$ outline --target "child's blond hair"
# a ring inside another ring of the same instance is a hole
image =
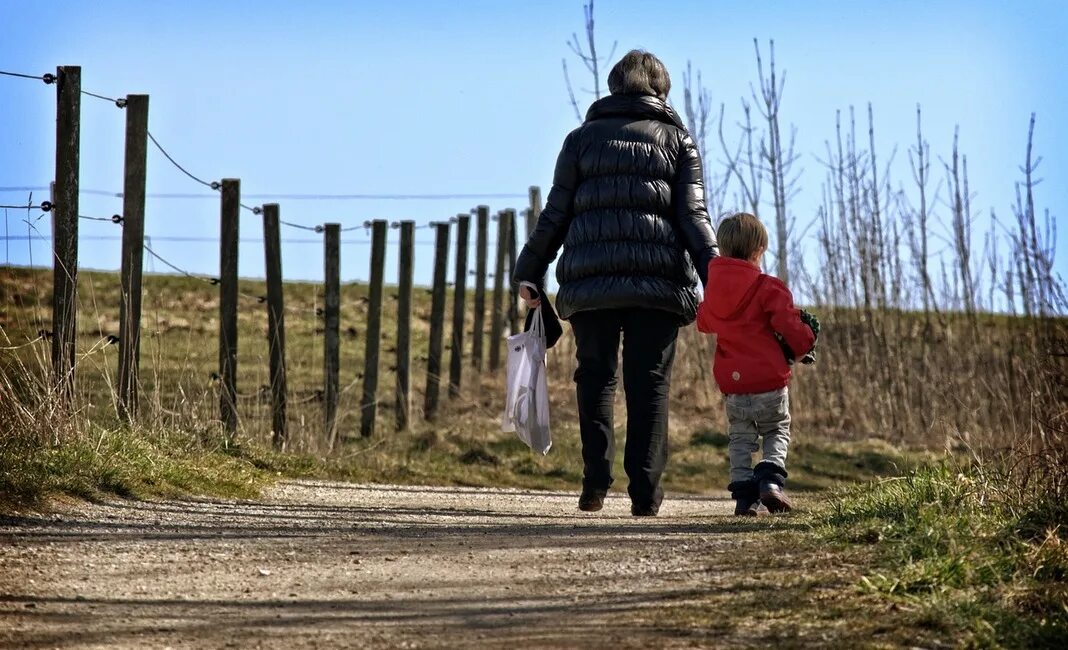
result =
[[[749,260],[758,252],[768,247],[768,233],[763,224],[753,214],[738,212],[722,220],[717,230],[717,238],[720,254],[726,257]]]

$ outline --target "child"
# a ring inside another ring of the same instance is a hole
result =
[[[801,355],[812,351],[816,335],[794,306],[791,292],[781,280],[761,272],[759,264],[768,244],[768,232],[754,215],[739,213],[723,220],[718,229],[717,236],[721,256],[710,261],[703,303],[699,306],[697,323],[699,331],[718,335],[713,369],[716,382],[724,395],[729,425],[730,489],[736,502],[735,515],[755,516],[760,502],[772,513],[789,511],[793,506],[783,490],[787,474],[785,464],[790,435],[789,399],[787,386],[791,373],[784,351],[787,347]],[[758,450],[758,437],[763,437],[763,458],[753,469],[752,454]]]

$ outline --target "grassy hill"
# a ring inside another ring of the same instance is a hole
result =
[[[40,429],[26,437],[38,457],[58,456],[54,465],[36,471],[60,476],[36,489],[30,472],[15,490],[24,500],[51,488],[85,495],[99,489],[138,494],[210,491],[214,480],[225,493],[250,494],[271,474],[349,478],[364,481],[516,486],[577,489],[582,476],[573,386],[573,347],[568,335],[550,355],[554,449],[544,458],[532,453],[511,434],[500,433],[499,418],[503,400],[503,371],[479,371],[471,366],[471,317],[467,317],[463,387],[458,397],[450,400],[443,385],[441,414],[432,422],[422,419],[430,293],[417,287],[413,323],[413,427],[398,433],[394,424],[396,315],[395,288],[387,287],[384,308],[376,435],[364,440],[358,433],[365,339],[366,285],[345,284],[341,301],[341,345],[340,448],[329,454],[325,442],[321,394],[323,383],[322,286],[313,282],[285,284],[290,450],[284,454],[269,452],[270,420],[266,307],[257,300],[266,291],[262,280],[240,281],[238,388],[240,423],[236,448],[225,448],[218,420],[218,289],[204,281],[183,276],[147,275],[144,282],[141,381],[142,415],[133,431],[122,426],[116,415],[117,349],[107,338],[118,334],[118,274],[82,271],[79,278],[77,406],[62,425],[50,424],[41,413],[56,412],[46,396],[50,344],[39,332],[51,330],[50,271],[8,267],[0,271],[0,322],[6,347],[20,347],[0,353],[5,383],[27,403]],[[676,369],[667,489],[694,493],[723,487],[726,482],[726,438],[723,419],[702,348],[681,360]],[[791,460],[792,486],[811,490],[891,472],[902,459],[900,451],[880,441],[845,441],[805,431],[798,436]],[[187,475],[176,465],[168,475],[141,480],[155,452],[174,460],[190,453],[207,476]],[[91,477],[119,466],[126,454],[139,461],[100,480]],[[626,414],[620,391],[616,426],[621,444]],[[694,348],[707,344],[691,331],[684,333],[682,345]],[[621,459],[617,458],[617,486],[626,484]],[[110,455],[72,450],[111,448]],[[87,474],[70,470],[76,466],[98,467]],[[225,477],[248,474],[237,483]],[[446,346],[451,336],[451,325],[446,325]],[[249,465],[238,472],[232,463]]]

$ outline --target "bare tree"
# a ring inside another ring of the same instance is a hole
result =
[[[957,278],[959,284],[964,311],[970,316],[974,316],[975,308],[975,291],[971,258],[971,232],[973,223],[970,207],[970,198],[968,188],[966,156],[963,160],[963,171],[960,164],[959,143],[959,126],[954,130],[954,136],[951,163],[943,163],[952,192],[950,208],[952,216],[951,222],[953,247],[957,258]]]
[[[1035,114],[1031,113],[1025,161],[1019,170],[1024,176],[1023,183],[1016,183],[1016,204],[1013,209],[1017,224],[1017,232],[1012,235],[1015,261],[1017,265],[1016,276],[1025,315],[1044,317],[1064,311],[1068,306],[1063,290],[1063,282],[1054,276],[1053,265],[1056,248],[1056,223],[1047,209],[1044,214],[1044,224],[1039,222],[1035,207],[1034,188],[1043,181],[1034,175],[1042,160],[1041,156],[1033,158],[1033,135],[1035,123]]]
[[[909,149],[909,158],[914,180],[919,194],[919,206],[915,222],[910,221],[908,233],[913,259],[918,273],[922,291],[925,322],[929,329],[929,317],[934,298],[931,277],[929,270],[929,230],[928,187],[930,179],[930,152],[928,142],[923,138],[921,106],[917,104],[916,110],[917,138],[915,149]]]
[[[712,173],[708,154],[707,139],[709,119],[711,115],[711,94],[702,81],[701,70],[698,71],[695,85],[691,61],[688,61],[686,70],[683,76],[684,98],[684,111],[688,128],[696,144],[703,166],[703,177],[707,204],[709,212],[715,218],[722,216],[724,201],[730,179],[730,171],[718,176]],[[722,129],[723,111],[721,105],[719,120]]]
[[[754,135],[757,131],[752,122],[751,105],[743,99],[741,103],[745,121],[737,125],[741,133],[737,147],[732,151],[727,144],[723,128],[724,108],[721,104],[718,131],[719,139],[725,159],[724,163],[727,167],[726,177],[728,181],[733,176],[738,183],[741,193],[736,202],[738,205],[745,204],[754,216],[760,217],[760,204],[763,174],[758,154],[754,148]],[[749,172],[743,175],[743,167]],[[745,158],[741,158],[744,150]]]
[[[598,57],[595,37],[594,0],[590,0],[588,4],[584,4],[585,30],[586,42],[585,49],[579,38],[577,33],[573,33],[567,44],[572,51],[584,64],[592,76],[593,84],[592,90],[585,90],[592,93],[597,100],[601,97],[601,83],[600,79],[601,65],[613,59],[618,42],[613,42],[612,48],[607,57],[602,58]],[[569,74],[566,57],[562,61],[562,68],[571,104],[577,118],[581,123],[582,117]]]
[[[795,131],[792,131],[790,142],[784,153],[780,124],[780,107],[785,78],[785,72],[779,80],[775,69],[774,40],[769,41],[769,71],[766,77],[758,40],[754,39],[760,89],[759,98],[756,91],[752,90],[754,100],[763,104],[762,113],[768,125],[768,138],[761,143],[761,154],[766,164],[765,170],[772,188],[775,213],[777,260],[777,277],[788,283],[789,225],[786,206],[789,192],[794,193],[798,176],[791,176],[791,167],[798,157],[793,151]]]

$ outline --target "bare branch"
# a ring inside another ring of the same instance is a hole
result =
[[[566,86],[568,91],[569,99],[575,113],[576,119],[581,122],[582,120],[582,116],[574,94],[571,82],[569,77],[566,59],[562,59],[562,65]]]

